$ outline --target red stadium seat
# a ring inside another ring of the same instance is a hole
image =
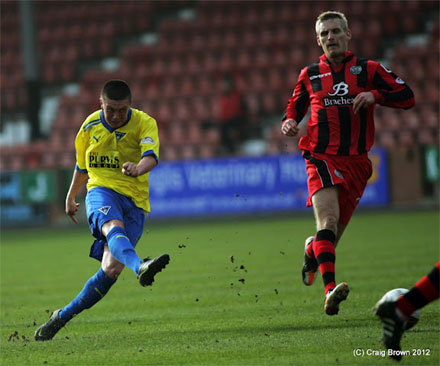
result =
[[[416,140],[413,132],[408,130],[402,130],[398,131],[398,140],[399,146],[412,147],[416,145],[417,140]]]
[[[201,62],[200,57],[199,57],[195,54],[190,54],[187,59],[186,66],[186,70],[184,70],[190,74],[191,74],[195,75],[201,72]]]
[[[175,117],[172,108],[168,102],[164,101],[160,103],[159,103],[158,107],[153,110],[152,113],[156,116],[157,120],[164,124],[172,123]]]
[[[239,38],[236,32],[232,30],[228,30],[225,35],[224,42],[224,48],[231,50],[231,49],[235,49],[240,47]]]
[[[439,113],[438,104],[437,106],[433,105],[425,105],[418,111],[417,115],[420,116],[420,123],[421,127],[427,127],[432,129],[439,128]]]
[[[197,121],[186,126],[186,136],[185,142],[195,145],[196,145],[200,144],[204,142],[204,138],[199,122]]]
[[[231,52],[222,52],[219,59],[218,66],[218,70],[222,73],[228,73],[232,71],[234,67],[235,62],[233,56]]]
[[[213,146],[209,144],[202,144],[199,148],[199,158],[204,159],[210,159],[216,156],[217,154],[216,148]]]
[[[419,144],[424,145],[439,145],[440,141],[439,142],[438,128],[431,129],[429,128],[422,128],[417,131],[417,139]]]
[[[398,130],[401,126],[400,120],[399,120],[395,111],[388,108],[384,108],[382,111],[382,120],[384,125],[383,127],[389,130]]]
[[[420,126],[419,116],[418,115],[414,109],[404,111],[404,115],[401,115],[402,124],[402,128],[404,126],[409,129],[411,130],[415,130],[419,128]]]
[[[175,147],[170,145],[165,145],[161,150],[160,156],[160,160],[168,161],[172,161],[180,159],[179,154]]]
[[[209,128],[208,130],[204,132],[204,142],[209,144],[209,145],[213,147],[217,147],[220,143],[220,134],[218,129],[216,128]]]
[[[268,78],[268,86],[271,91],[277,91],[282,90],[285,86],[285,81],[282,77],[280,69],[271,68],[269,71]]]
[[[181,123],[177,122],[172,122],[174,123],[169,123],[169,125],[167,129],[167,142],[168,144],[179,145],[184,144],[186,140],[186,134],[184,128],[184,127]]]
[[[265,75],[260,71],[259,73],[256,69],[255,71],[251,73],[250,78],[248,82],[248,91],[256,91],[261,92],[267,89],[267,83],[265,79]]]
[[[261,68],[265,68],[271,66],[271,56],[268,51],[262,48],[260,48],[256,51],[254,59],[254,67]]]
[[[178,98],[175,104],[175,107],[174,118],[185,123],[189,122],[192,118],[193,116],[188,101],[185,100],[181,98]]]
[[[194,146],[190,145],[183,145],[180,150],[181,150],[181,154],[180,159],[187,160],[191,160],[196,158],[197,156],[196,148]]]
[[[376,135],[376,145],[384,148],[388,150],[391,150],[395,148],[397,144],[396,139],[393,132],[392,131],[386,130],[387,131],[382,131],[381,133]]]
[[[252,62],[251,60],[251,56],[248,49],[243,48],[243,49],[238,50],[238,53],[236,63],[236,67],[240,69],[241,70],[248,70]]]
[[[201,97],[199,96],[195,96],[192,101],[192,105],[193,117],[195,121],[199,121],[200,122],[208,120],[210,116],[210,113],[207,102]]]
[[[362,42],[353,44],[362,55],[376,59],[383,58],[380,40],[424,31],[431,39],[431,44],[413,47],[401,46],[395,48],[392,70],[412,86],[416,95],[416,103],[420,108],[401,113],[387,108],[378,107],[377,132],[386,136],[377,140],[390,147],[395,141],[393,134],[403,128],[413,131],[423,128],[424,133],[416,133],[415,140],[428,141],[427,131],[438,131],[439,105],[438,28],[440,23],[436,19],[432,30],[426,30],[420,19],[438,10],[438,5],[431,1],[387,2],[348,2],[344,1],[296,2],[263,2],[256,4],[249,2],[150,2],[146,1],[82,2],[37,1],[36,5],[38,29],[37,39],[42,60],[41,74],[44,83],[62,86],[65,82],[80,81],[82,97],[61,104],[53,134],[47,145],[58,148],[64,143],[55,130],[74,125],[76,130],[88,114],[99,107],[97,97],[103,82],[112,77],[123,78],[131,84],[135,105],[152,114],[162,126],[179,123],[199,124],[213,119],[217,114],[217,96],[222,73],[229,72],[235,77],[239,90],[244,94],[251,118],[256,119],[263,113],[281,114],[292,92],[301,67],[318,59],[322,52],[316,44],[314,32],[309,29],[319,11],[334,8],[347,13],[355,40],[363,38]],[[16,2],[2,2],[1,73],[1,111],[15,112],[26,108],[27,103],[20,43],[18,6]],[[114,73],[97,71],[82,72],[89,61],[96,62],[107,56],[120,57],[122,67]],[[124,45],[124,41],[145,32],[157,32],[158,40],[155,45]],[[161,12],[171,13],[192,5],[197,10],[195,20],[181,20],[172,16],[161,19]],[[267,150],[287,151],[285,147],[273,144]],[[170,133],[173,140],[183,140],[189,136]],[[213,152],[199,150],[188,155],[208,155]],[[199,136],[187,129],[191,139],[198,142]],[[405,141],[409,136],[399,135],[399,140]],[[202,132],[202,139],[207,139],[207,132]],[[123,45],[119,54],[116,45]]]

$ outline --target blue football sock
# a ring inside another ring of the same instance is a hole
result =
[[[115,259],[122,263],[133,271],[137,276],[139,269],[142,260],[136,253],[134,248],[129,239],[124,228],[116,226],[111,229],[107,235],[107,241],[110,252]]]
[[[82,290],[73,301],[63,308],[59,314],[60,318],[66,321],[70,320],[73,316],[78,314],[82,311],[91,307],[104,297],[111,287],[116,281],[107,276],[105,272],[101,268],[94,276],[89,279]]]

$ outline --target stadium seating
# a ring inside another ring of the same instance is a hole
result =
[[[430,30],[425,28],[425,20],[433,12],[438,11],[438,3],[434,1],[348,2],[343,1],[295,2],[276,1],[242,2],[218,1],[212,2],[166,1],[156,2],[131,0],[109,2],[35,1],[38,31],[37,39],[41,57],[41,77],[46,85],[62,85],[73,81],[80,82],[79,96],[61,96],[57,117],[45,148],[29,160],[23,152],[14,161],[8,157],[15,148],[1,147],[1,168],[42,166],[47,167],[66,166],[74,160],[73,136],[86,116],[99,107],[98,96],[103,83],[112,77],[126,79],[132,87],[134,108],[143,109],[156,118],[160,128],[162,159],[167,160],[215,157],[221,151],[218,131],[214,127],[217,114],[216,100],[223,74],[231,74],[246,101],[249,123],[262,131],[260,137],[266,140],[268,154],[297,151],[296,143],[286,142],[279,132],[279,123],[301,68],[319,57],[321,53],[311,26],[318,12],[334,7],[347,13],[353,33],[353,50],[363,56],[381,60],[391,54],[387,65],[413,86],[418,106],[412,111],[403,112],[377,107],[377,144],[389,148],[401,143],[438,143],[439,85],[438,20]],[[1,2],[1,113],[14,113],[26,108],[27,101],[20,44],[18,1]],[[401,42],[395,48],[385,48],[395,38],[408,34],[426,32],[430,38],[428,44],[408,46]],[[114,71],[84,68],[90,64],[106,57],[118,57],[120,68]],[[157,32],[157,43],[133,43],[135,36],[150,32]],[[179,10],[192,8],[194,17],[176,16]]]

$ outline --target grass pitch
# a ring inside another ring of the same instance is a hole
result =
[[[60,230],[38,229],[14,231],[3,231],[1,241],[1,365],[321,365],[393,365],[395,361],[383,356],[380,322],[372,313],[373,304],[389,289],[400,287],[409,288],[432,268],[439,259],[439,216],[436,211],[414,212],[356,213],[337,249],[336,278],[349,283],[351,291],[347,301],[341,304],[340,314],[332,317],[325,315],[323,309],[323,286],[320,277],[312,287],[302,285],[300,271],[302,266],[304,238],[314,233],[313,215],[266,219],[239,219],[224,221],[173,223],[149,222],[136,250],[142,256],[170,253],[170,265],[157,276],[154,285],[148,288],[140,287],[133,273],[127,268],[112,289],[100,303],[76,317],[49,342],[37,342],[32,339],[36,327],[48,319],[50,312],[65,305],[77,294],[87,280],[98,269],[99,263],[87,256],[92,239],[87,228]],[[402,349],[421,354],[403,357],[402,365],[439,365],[439,336],[440,300],[424,308],[419,324],[402,338]],[[356,352],[363,352],[364,356],[355,356]]]

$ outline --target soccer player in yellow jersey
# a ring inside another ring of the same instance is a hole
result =
[[[100,98],[102,109],[91,114],[85,121],[78,132],[75,143],[77,155],[77,163],[65,204],[66,214],[76,223],[78,222],[75,216],[79,206],[75,198],[77,193],[87,179],[86,208],[89,226],[95,239],[90,251],[90,256],[102,262],[98,272],[88,280],[81,292],[66,306],[53,312],[48,322],[39,327],[35,333],[35,339],[43,341],[52,339],[59,330],[74,316],[96,304],[110,289],[125,266],[129,267],[136,275],[142,286],[148,286],[153,283],[155,275],[169,263],[169,254],[164,254],[153,259],[142,259],[136,254],[135,247],[142,234],[145,220],[145,212],[150,212],[148,178],[149,172],[158,164],[159,150],[159,141],[156,121],[145,113],[131,107],[131,92],[127,84],[121,80],[110,80],[103,87]]]

